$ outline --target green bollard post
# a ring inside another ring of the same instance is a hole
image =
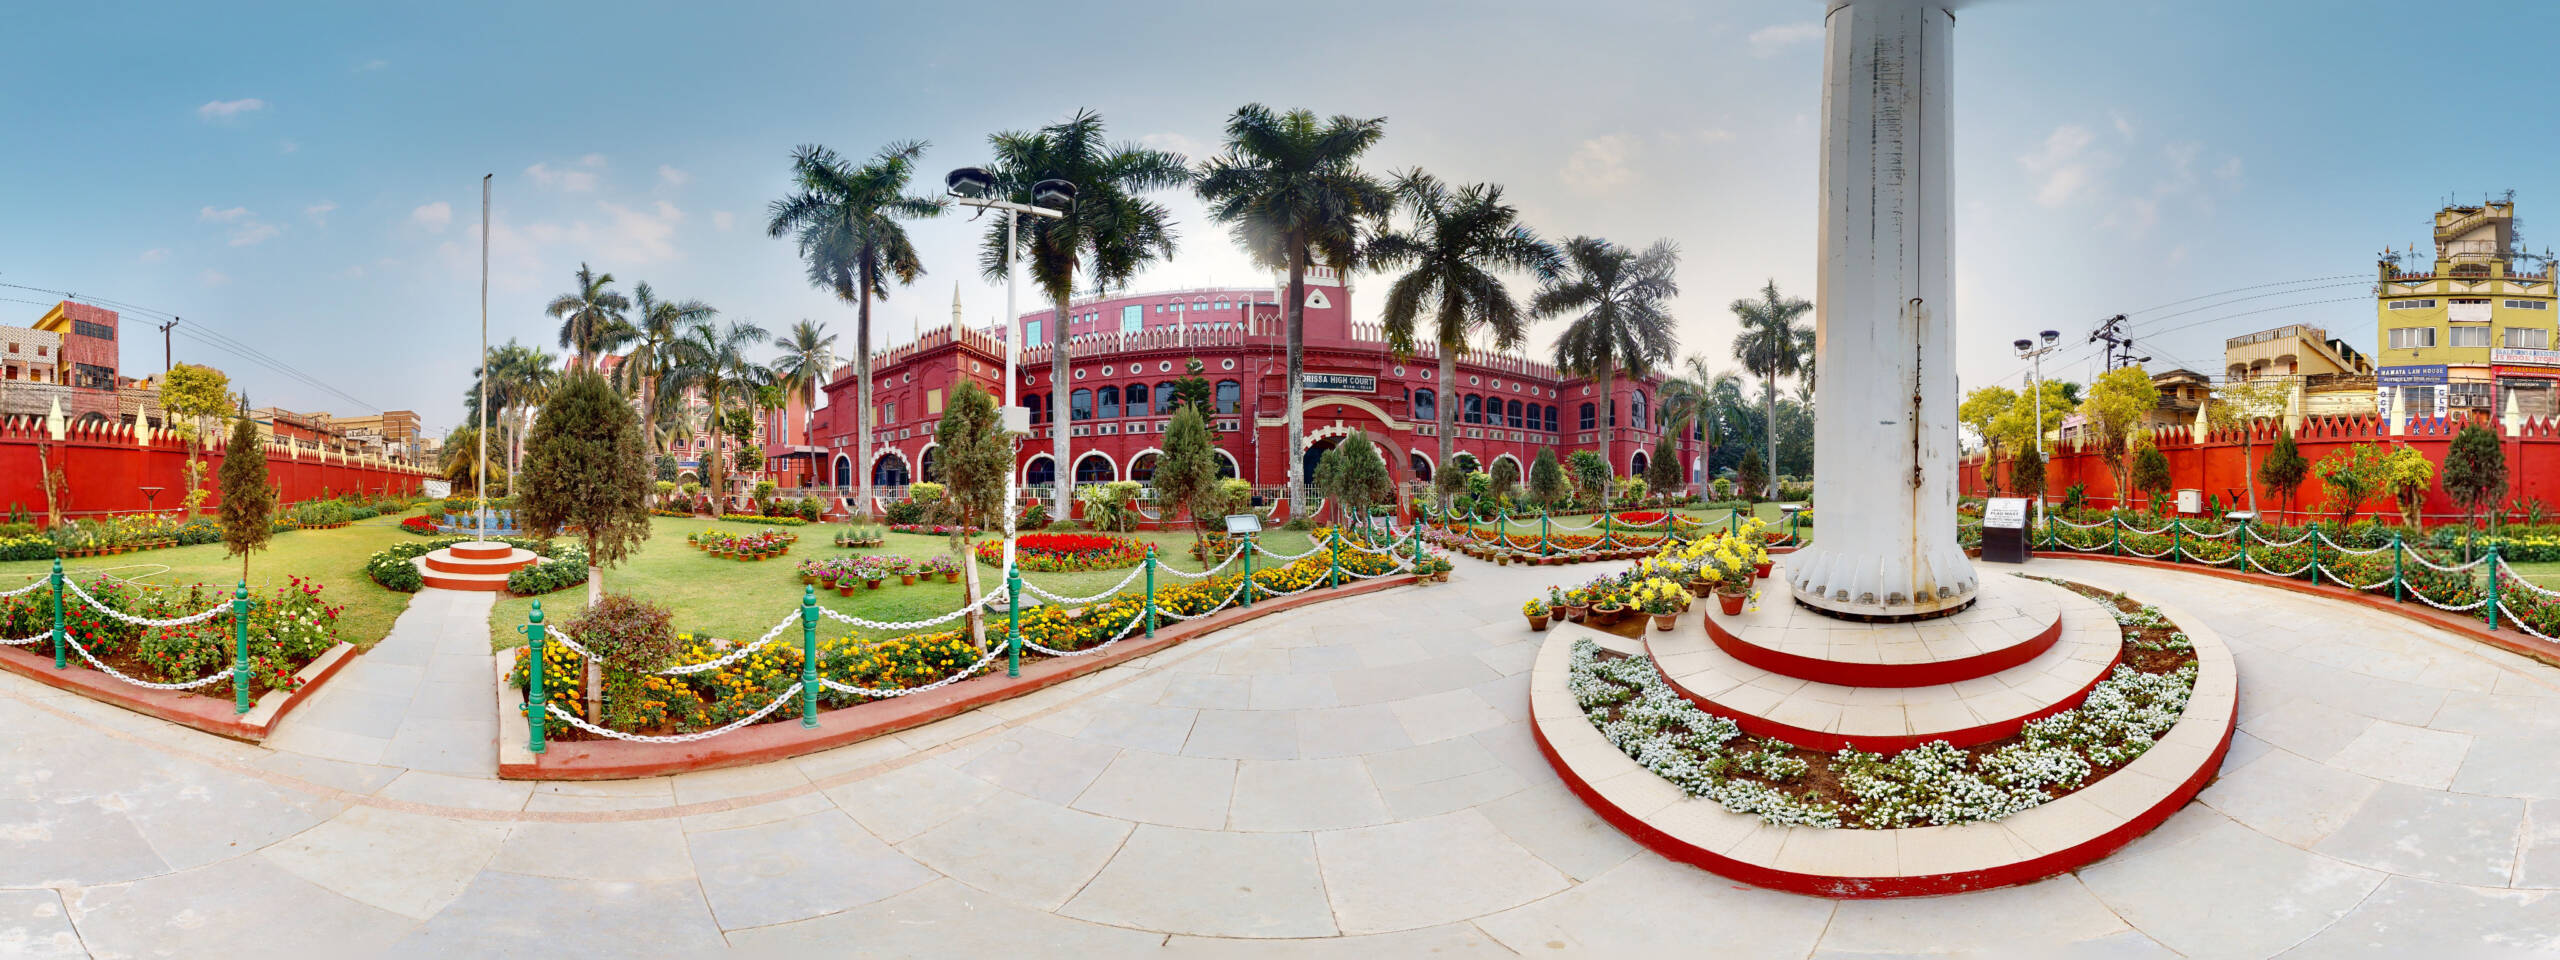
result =
[[[529,686],[525,708],[529,729],[528,751],[538,754],[546,751],[547,713],[547,696],[545,692],[546,632],[541,601],[537,599],[533,601],[528,626],[524,629],[528,639],[529,673]]]
[[[1328,551],[1329,555],[1328,589],[1337,589],[1340,584],[1340,533],[1338,528],[1332,533]]]
[[[814,586],[804,585],[802,612],[803,630],[803,665],[801,673],[802,727],[815,729],[819,724],[816,716],[819,686],[816,665],[817,646],[816,642],[817,622],[820,615],[814,597]]]
[[[1243,606],[1250,607],[1257,588],[1254,578],[1253,559],[1255,548],[1254,534],[1248,532],[1245,536],[1245,545],[1243,551],[1244,569],[1244,585],[1241,593]]]
[[[1738,535],[1739,523],[1739,510],[1729,510],[1729,518],[1728,531],[1729,535]]]
[[[1021,579],[1018,565],[1009,568],[1007,577],[1009,616],[1008,639],[1008,677],[1018,677],[1021,657],[1022,641],[1020,622]]]
[[[1150,543],[1146,559],[1145,582],[1145,636],[1152,638],[1155,632],[1157,621],[1155,576],[1157,563],[1155,546]]]
[[[2121,557],[2123,549],[2123,522],[2120,515],[2111,515],[2111,524],[2113,540],[2112,555]]]
[[[2393,575],[2392,580],[2394,602],[2403,602],[2403,546],[2401,534],[2395,530],[2393,537]]]
[[[2500,563],[2499,552],[2499,544],[2493,541],[2487,550],[2485,566],[2489,575],[2487,596],[2485,605],[2488,629],[2493,632],[2497,630],[2500,601],[2499,579],[2498,574]]]
[[[65,587],[63,569],[58,556],[53,563],[51,577],[53,589],[53,643],[55,666],[57,670],[67,669],[67,633],[64,606]]]
[[[2183,550],[2183,522],[2174,518],[2171,523],[2171,529],[2173,540],[2173,548],[2168,558],[2173,562],[2180,562],[2184,559]]]
[[[1547,511],[1542,510],[1541,515],[1540,544],[1542,556],[1552,556],[1553,549],[1549,539],[1549,530],[1550,516]]]
[[[2243,520],[2238,526],[2235,538],[2238,542],[2241,561],[2237,568],[2238,572],[2245,574],[2250,573],[2249,544],[2250,533],[2248,520]]]
[[[246,714],[251,709],[249,692],[251,672],[249,664],[246,625],[249,603],[244,579],[237,586],[233,603],[235,642],[235,656],[232,682],[235,693],[235,714]]]
[[[2316,586],[2320,581],[2320,525],[2315,520],[2311,526],[2310,545],[2310,565],[2308,569],[2311,582]]]
[[[1604,505],[1603,516],[1603,536],[1600,542],[1604,544],[1610,544],[1614,539],[1614,532],[1613,523],[1614,513]]]

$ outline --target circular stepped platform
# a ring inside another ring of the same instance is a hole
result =
[[[1972,605],[1952,615],[1920,621],[1867,624],[1830,617],[1783,598],[1731,617],[1710,609],[1705,620],[1706,630],[1717,646],[1741,662],[1774,673],[1815,682],[1867,687],[1914,687],[1958,682],[1994,674],[2028,662],[2052,647],[2061,637],[2062,602],[2069,592],[2013,577],[1986,577]]]
[[[412,561],[417,565],[426,586],[454,590],[496,592],[505,591],[510,572],[538,563],[541,557],[531,551],[500,543],[482,542],[464,542],[431,552]]]
[[[2196,795],[2219,768],[2236,723],[2237,667],[2224,642],[2194,617],[2160,604],[2194,643],[2199,669],[2192,696],[2174,727],[2135,761],[2082,789],[1993,823],[1875,830],[1776,826],[1689,795],[1611,746],[1579,708],[1568,686],[1573,641],[1596,633],[1570,624],[1549,632],[1529,677],[1533,730],[1542,752],[1572,791],[1618,829],[1657,853],[1734,879],[1770,888],[1830,897],[1871,898],[1946,894],[2029,882],[2089,865],[2156,827]],[[2065,606],[2064,637],[2055,649],[2068,649],[2076,632],[2099,627],[2114,641],[2117,625],[2092,600]],[[1904,694],[1931,688],[1840,688],[1867,695]],[[1693,644],[1700,656],[1728,656],[1700,637]],[[1624,652],[1634,644],[1610,636],[1603,645]],[[2082,611],[2103,623],[2075,623]],[[2002,683],[1992,677],[1966,683]]]
[[[1735,656],[1711,634],[1720,628],[1732,636],[1736,622],[1755,615],[1727,618],[1710,608],[1706,628],[1645,634],[1645,648],[1668,683],[1703,710],[1733,719],[1747,734],[1782,739],[1825,752],[1847,747],[1888,754],[1940,739],[1962,748],[2015,735],[2028,722],[2075,706],[2116,666],[2123,649],[2117,622],[2095,602],[2054,585],[2001,576],[1984,585],[1998,600],[1946,619],[1912,623],[1864,624],[1820,618],[1832,625],[1821,638],[1821,665],[1881,666],[1882,650],[1910,648],[1894,677],[1906,680],[1954,665],[1969,675],[1965,679],[1912,686],[1885,686],[1815,681],[1753,664]],[[2049,611],[2056,619],[2045,626],[2018,625],[2017,610]],[[2031,655],[2012,666],[1997,668],[1998,663],[2022,650]],[[1875,638],[1864,642],[1871,660],[1858,660],[1859,634]],[[1746,626],[1742,633],[1757,637],[1765,634]]]

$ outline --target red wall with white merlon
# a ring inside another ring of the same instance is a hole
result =
[[[177,509],[184,499],[186,447],[166,434],[154,436],[149,447],[138,444],[131,426],[68,427],[64,440],[54,441],[41,422],[22,418],[0,418],[0,511],[12,507],[42,517],[47,505],[38,468],[41,460],[63,471],[70,495],[62,506],[67,516]],[[271,477],[283,488],[282,501],[292,503],[355,490],[368,494],[415,492],[430,472],[301,450],[298,455],[278,445],[264,450]],[[226,451],[217,444],[206,456],[206,485],[211,488]],[[161,487],[155,502],[140,489],[145,486]],[[205,506],[219,505],[219,492]]]

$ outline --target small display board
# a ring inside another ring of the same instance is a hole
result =
[[[1259,515],[1249,513],[1225,516],[1225,531],[1230,534],[1252,534],[1262,532],[1262,526]]]
[[[2190,515],[2203,513],[2203,492],[2198,489],[2180,489],[2176,495],[2177,510],[2181,514]]]
[[[1987,562],[2024,563],[2028,558],[2027,513],[2029,501],[2024,498],[1993,498],[1986,502],[1982,524],[1981,559]]]

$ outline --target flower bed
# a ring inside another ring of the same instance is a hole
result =
[[[431,536],[441,533],[441,528],[435,519],[423,515],[406,517],[398,524],[402,530],[413,534]]]
[[[688,537],[688,543],[714,556],[736,558],[742,560],[758,560],[785,555],[798,536],[773,530],[767,530],[753,535],[729,535],[705,532],[694,534]]]
[[[233,662],[236,643],[234,615],[228,610],[196,623],[148,627],[112,617],[74,595],[65,596],[63,607],[65,635],[117,672],[155,683],[179,683],[203,678]],[[247,627],[253,694],[271,690],[290,692],[299,687],[296,672],[340,642],[335,624],[343,608],[325,603],[321,584],[295,577],[268,596],[252,596]],[[127,616],[158,620],[182,618],[231,601],[234,589],[206,584],[154,589],[99,575],[78,585],[94,599]],[[50,636],[55,596],[47,588],[0,600],[0,637]],[[228,678],[188,691],[192,695],[231,699],[234,690]],[[50,656],[49,639],[15,648],[40,657]],[[91,668],[75,651],[67,661],[76,667]]]
[[[1147,554],[1147,545],[1133,538],[1087,533],[1033,533],[1018,535],[1016,539],[1016,563],[1025,571],[1050,572],[1077,572],[1123,568],[1143,562]],[[981,563],[1000,565],[1002,561],[1002,540],[993,540],[977,544],[976,555]]]
[[[1960,750],[1941,740],[1888,756],[1848,749],[1829,754],[1801,749],[1782,740],[1745,738],[1731,720],[1706,713],[1671,687],[1648,657],[1608,657],[1589,639],[1575,643],[1568,682],[1577,704],[1611,745],[1686,793],[1778,825],[1883,829],[1999,820],[2095,782],[2143,754],[2182,715],[2198,669],[2191,642],[2155,608],[2079,585],[2052,581],[2111,605],[2126,645],[2122,663],[2076,707],[2030,723],[2015,737]]]
[[[979,532],[976,528],[957,525],[913,523],[893,523],[886,525],[886,529],[903,533],[945,536],[965,530],[972,533]]]
[[[570,541],[558,541],[513,537],[491,537],[486,540],[525,549],[546,559],[542,562],[516,571],[509,578],[510,590],[516,590],[520,576],[528,589],[544,584],[553,584],[536,592],[546,592],[585,581],[586,556],[583,545]],[[371,555],[364,566],[368,577],[386,589],[412,593],[424,588],[423,576],[412,561],[436,550],[466,542],[479,542],[480,538],[461,536],[443,536],[435,539],[394,544]]]

